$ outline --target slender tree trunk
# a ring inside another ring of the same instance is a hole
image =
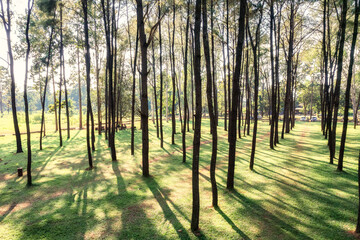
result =
[[[200,142],[201,126],[202,108],[201,85],[201,51],[200,38],[201,16],[201,0],[196,0],[195,11],[194,39],[194,46],[195,44],[194,53],[194,69],[195,85],[196,105],[195,126],[193,144],[193,152],[192,175],[192,206],[191,231],[199,231],[199,218],[200,206],[199,183],[199,160]]]
[[[275,131],[276,101],[277,95],[276,97],[275,84],[275,75],[274,62],[273,35],[274,15],[274,0],[271,0],[270,3],[270,51],[271,71],[271,91],[271,119],[270,140],[270,148],[274,150],[274,137]]]
[[[88,17],[87,19],[88,14],[88,10],[87,3],[88,5],[88,0],[82,0],[82,5],[84,17],[84,26],[85,44],[85,48],[86,50],[85,55],[86,69],[86,73],[87,103],[87,110],[86,129],[87,149],[89,165],[89,169],[93,169],[93,162],[90,143],[90,117],[91,105],[90,84],[90,50],[89,42],[88,29]]]
[[[143,10],[142,0],[137,0],[137,24],[139,32],[139,36],[141,52],[141,81],[142,85],[141,98],[141,114],[142,136],[142,146],[143,144],[142,153],[143,176],[149,176],[149,149],[148,126],[148,107],[147,84],[147,73],[148,75],[147,66],[147,52],[148,44],[146,38],[144,27]]]
[[[256,29],[255,44],[252,38],[250,28],[248,24],[248,31],[250,39],[250,42],[252,47],[254,60],[253,59],[254,73],[254,123],[253,132],[252,147],[250,161],[250,170],[253,170],[255,153],[256,149],[256,137],[257,133],[258,115],[258,99],[259,77],[259,67],[258,62],[259,64],[258,55],[258,51],[260,47],[260,27],[262,19],[262,6],[260,6],[260,12],[259,21]]]
[[[28,71],[28,62],[30,51],[30,42],[29,35],[30,19],[32,8],[33,8],[34,0],[28,0],[28,8],[26,28],[25,34],[26,38],[27,46],[25,61],[25,71],[24,90],[24,94],[25,116],[26,123],[27,137],[27,186],[31,186],[32,184],[31,165],[32,161],[31,144],[31,136],[29,118],[29,113],[28,100],[27,93]]]
[[[289,134],[290,130],[290,126],[291,104],[292,103],[291,96],[292,71],[293,63],[293,54],[294,32],[294,21],[295,17],[294,0],[291,0],[290,7],[290,14],[289,21],[290,19],[289,33],[289,37],[288,44],[289,42],[287,57],[286,61],[287,65],[287,70],[286,91],[285,101],[284,114],[284,118],[283,123],[285,127],[282,128],[284,129],[281,137],[283,140],[284,136],[284,132]]]
[[[80,68],[79,46],[78,48],[77,46],[77,62],[78,80],[78,85],[79,103],[79,129],[82,129],[82,100],[81,85]],[[77,42],[79,42],[79,29],[77,32]],[[96,75],[97,81],[98,83],[98,74],[96,71]],[[100,133],[101,135],[101,130]],[[96,36],[94,37],[96,38]],[[98,40],[94,40],[96,41]],[[97,52],[96,54],[98,54]],[[97,69],[96,70],[97,72]]]
[[[247,1],[245,0],[240,0],[240,12],[239,23],[238,40],[236,50],[236,63],[233,76],[232,101],[229,122],[229,161],[228,165],[227,186],[228,189],[234,189],[234,176],[235,164],[236,142],[236,126],[237,108],[237,104],[239,93],[240,67],[241,69],[242,54],[244,41],[245,25],[245,16]]]
[[[108,141],[111,152],[112,161],[116,161],[115,138],[115,122],[114,103],[113,80],[113,62],[114,60],[113,53],[114,21],[114,2],[113,0],[112,20],[113,24],[111,24],[110,19],[110,5],[109,0],[106,3],[106,8],[105,5],[105,0],[100,1],[102,5],[104,25],[106,37],[107,53],[107,61],[108,89],[108,120],[107,126],[109,127],[108,132]]]
[[[230,121],[231,103],[231,83],[230,64],[230,54],[229,47],[230,49],[229,32],[229,0],[226,0],[226,33],[227,31],[226,37],[227,49],[226,47],[227,63],[227,71],[228,77],[227,82],[228,84],[227,89],[228,93],[227,94],[228,100],[229,118],[229,129],[230,127]],[[227,135],[230,137],[230,134]]]
[[[60,61],[62,62],[60,65],[61,70],[63,75],[64,88],[65,92],[65,105],[66,109],[67,127],[67,137],[69,140],[70,136],[70,124],[69,113],[68,96],[66,80],[65,69],[64,53],[63,46],[63,33],[62,12],[63,4],[62,0],[60,2]]]
[[[185,44],[184,63],[184,121],[182,135],[183,156],[183,162],[186,162],[186,128],[188,104],[187,99],[187,81],[188,73],[187,69],[188,65],[188,36],[190,21],[190,0],[188,0],[187,3],[187,18],[186,22],[185,39]]]
[[[210,123],[212,135],[212,151],[210,169],[210,175],[212,190],[212,205],[217,208],[218,204],[218,196],[216,180],[215,172],[216,168],[217,146],[217,130],[215,110],[213,106],[213,101],[212,96],[213,92],[212,90],[213,84],[213,80],[211,68],[210,54],[208,34],[207,25],[207,13],[206,0],[202,0],[202,5],[203,27],[203,41],[205,61],[206,65],[207,87],[206,89],[207,95],[208,106],[210,119]]]
[[[249,41],[246,32],[246,64],[245,68],[246,94],[246,115],[245,119],[244,136],[246,130],[246,135],[250,135],[250,121],[251,109],[250,111],[251,103],[251,95],[249,79]]]
[[[275,46],[276,48],[275,53],[276,51],[275,58],[275,76],[276,84],[277,100],[277,107],[275,115],[275,136],[274,145],[276,146],[277,143],[279,143],[279,118],[281,102],[280,101],[280,74],[279,67],[280,37],[280,32],[281,14],[282,6],[284,5],[277,5],[277,9],[279,13],[277,26],[275,20],[274,20]]]
[[[192,104],[191,102],[192,108],[192,130],[195,130],[195,125],[194,127],[195,119],[195,114],[194,94],[194,67],[193,69],[194,63],[195,54],[194,51],[194,42],[193,31],[190,27],[191,39],[191,46],[193,46],[189,49],[191,50],[190,57],[191,65],[190,63],[191,69],[191,98]]]
[[[157,95],[156,78],[155,60],[154,43],[152,40],[152,54],[153,64],[152,62],[153,67],[154,81],[154,87],[153,85],[154,91],[154,107],[156,118],[156,124],[157,136],[159,139],[159,125],[158,112],[157,99]]]
[[[94,23],[95,29],[94,34],[95,54],[95,68],[96,76],[97,96],[97,101],[98,121],[98,135],[101,135],[102,131],[102,117],[101,102],[100,83],[100,76],[99,57],[99,49],[98,45],[97,28],[96,17],[94,17]],[[79,106],[81,106],[81,102],[79,102]]]
[[[131,115],[131,155],[134,155],[134,147],[135,149],[134,143],[135,125],[134,127],[135,115],[135,105],[136,77],[136,68],[137,62],[138,44],[139,40],[138,33],[138,28],[137,30],[135,47],[134,60],[132,63],[132,56],[130,51],[130,57],[132,70],[132,96]],[[130,49],[131,51],[131,42],[130,25],[128,17],[128,3],[126,0],[127,14],[127,18],[128,34],[129,46],[130,44]]]
[[[59,144],[61,148],[63,145],[62,136],[61,119],[61,109],[63,104],[62,103],[62,99],[61,97],[62,93],[63,75],[62,66],[62,62],[61,53],[60,54],[60,58],[59,60],[60,64],[60,68],[59,73],[60,71],[59,78],[60,76],[59,87],[59,108],[58,112],[59,124]],[[45,102],[45,98],[43,101]],[[61,52],[61,50],[59,51]]]
[[[340,29],[341,33],[339,46],[338,59],[338,63],[336,83],[335,87],[334,96],[334,114],[331,138],[331,146],[330,161],[333,162],[333,159],[335,155],[336,137],[336,132],[338,113],[339,104],[340,92],[340,88],[342,72],[343,64],[343,54],[345,39],[346,26],[347,4],[347,0],[343,0],[341,15]]]
[[[355,14],[354,27],[352,40],[350,56],[349,71],[348,69],[347,83],[345,95],[345,100],[343,130],[341,140],[341,141],[338,164],[337,170],[342,172],[343,166],[343,160],[345,148],[346,135],[348,122],[348,118],[350,103],[350,97],[351,81],[353,72],[354,58],[355,49],[357,36],[358,32],[358,22],[360,9],[359,4],[359,0],[355,0]]]
[[[214,99],[214,111],[216,122],[216,126],[218,126],[218,113],[217,88],[216,62],[215,59],[215,46],[214,39],[215,35],[214,26],[214,11],[215,13],[214,6],[214,0],[211,0],[211,11],[210,9],[211,15],[211,19],[210,17],[211,23],[211,47],[212,65],[212,69],[213,87],[213,91],[212,95]]]
[[[160,20],[161,16],[161,12],[160,1],[158,4],[158,15],[159,27],[158,25],[159,31],[159,56],[160,74],[160,139],[161,137],[160,144],[161,148],[163,148],[163,122],[162,124],[163,116],[163,78],[162,59],[162,43],[161,26],[161,22]]]
[[[172,34],[173,32],[172,40],[170,36],[170,26],[168,31],[169,33],[169,45],[170,53],[169,53],[171,65],[172,89],[172,140],[171,138],[172,144],[175,144],[176,124],[176,118],[175,113],[176,109],[175,109],[176,89],[175,70],[174,48],[175,28],[175,2],[174,0],[173,7],[173,29]],[[171,40],[171,42],[170,43],[170,38]]]
[[[17,153],[19,153],[23,152],[22,147],[20,131],[19,129],[17,116],[16,101],[15,83],[14,66],[14,62],[11,43],[11,17],[10,4],[10,0],[7,0],[7,9],[6,13],[7,17],[7,22],[5,19],[5,14],[3,5],[3,1],[1,0],[1,17],[3,21],[4,28],[6,33],[7,39],[8,52],[10,64],[10,68],[11,84],[10,88],[11,94],[11,104],[13,119],[13,121],[15,132],[17,148]]]
[[[44,90],[42,98],[42,111],[40,137],[40,150],[42,150],[42,143],[43,131],[45,127],[44,119],[46,94],[46,92],[49,74],[48,75],[50,61],[51,59],[51,54],[52,44],[53,38],[54,26],[51,26],[50,38],[49,41],[47,58],[46,67],[46,76]],[[54,20],[56,17],[56,10],[54,10]],[[61,126],[59,122],[59,132],[61,132]],[[59,104],[61,107],[61,103],[59,99]],[[56,94],[55,91],[54,94]],[[61,92],[61,87],[60,90]],[[56,112],[56,107],[55,110]]]
[[[54,70],[52,63],[51,65],[52,82],[53,84],[53,92],[54,106],[55,112],[54,110],[55,118],[55,131],[58,131],[58,125],[57,110],[56,112],[57,108],[56,91],[55,85]],[[40,98],[42,104],[42,102],[41,93],[40,94]]]
[[[329,98],[329,93],[328,74],[328,52],[326,48],[326,24],[327,20],[326,16],[327,10],[327,0],[324,0],[323,20],[323,33],[322,48],[323,54],[324,74],[324,107],[322,117],[322,128],[324,136],[325,134],[325,127],[327,115],[326,106],[330,105]]]
[[[223,40],[222,42],[222,46],[223,64],[223,71],[224,75],[223,77],[224,95],[224,130],[227,131],[227,113],[228,109],[227,102],[227,98],[226,79],[227,79],[226,74],[226,61],[225,48],[225,44]],[[225,31],[223,28],[223,35],[225,35]]]

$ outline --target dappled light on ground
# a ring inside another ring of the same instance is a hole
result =
[[[349,234],[355,229],[357,209],[357,157],[359,146],[360,130],[349,129],[345,154],[344,173],[336,172],[336,166],[328,164],[328,150],[320,130],[320,123],[297,123],[295,128],[273,151],[268,147],[269,125],[263,121],[259,127],[257,151],[255,157],[255,171],[249,171],[251,137],[247,136],[238,140],[235,174],[235,191],[226,191],[228,145],[226,132],[219,126],[219,146],[217,166],[217,178],[219,190],[219,208],[211,207],[211,188],[209,174],[209,169],[211,154],[211,138],[208,120],[203,122],[200,158],[200,195],[201,199],[200,220],[201,235],[195,235],[190,231],[191,209],[191,183],[192,133],[188,133],[187,144],[187,163],[182,163],[181,133],[176,135],[176,145],[171,145],[171,127],[169,123],[164,126],[165,138],[162,150],[154,126],[150,128],[150,178],[144,178],[141,174],[141,132],[137,131],[135,137],[135,157],[130,156],[130,130],[119,131],[116,136],[118,162],[112,162],[109,150],[103,136],[97,136],[94,157],[94,169],[90,171],[86,170],[88,166],[86,151],[85,131],[75,130],[71,132],[71,139],[65,141],[62,148],[58,147],[58,134],[50,133],[44,140],[44,151],[38,151],[38,135],[33,135],[33,175],[34,187],[26,188],[26,170],[22,178],[16,177],[16,167],[26,168],[26,153],[15,154],[15,140],[13,136],[0,139],[0,239],[175,239],[335,239],[353,239],[355,235]]]

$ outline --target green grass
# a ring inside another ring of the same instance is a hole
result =
[[[176,135],[176,145],[171,145],[171,124],[165,122],[164,133],[164,149],[160,149],[160,143],[156,136],[156,130],[152,123],[150,129],[150,178],[143,178],[141,174],[141,132],[137,129],[135,139],[135,156],[130,156],[130,130],[120,131],[116,134],[117,162],[112,162],[109,150],[103,136],[97,136],[94,157],[95,170],[87,171],[88,164],[86,154],[85,131],[71,130],[71,138],[66,140],[62,148],[58,148],[58,134],[49,129],[44,142],[44,151],[39,151],[39,134],[32,134],[33,160],[33,187],[26,188],[26,174],[21,178],[16,177],[17,166],[26,169],[26,153],[16,154],[15,140],[14,136],[8,135],[0,138],[0,239],[197,239],[355,239],[352,233],[355,228],[358,204],[357,193],[357,161],[360,145],[360,130],[349,127],[344,163],[344,173],[336,172],[336,166],[329,164],[328,151],[318,123],[296,123],[295,129],[272,151],[269,147],[269,127],[266,122],[260,122],[255,159],[255,171],[249,171],[251,136],[238,140],[235,176],[235,191],[226,191],[228,143],[222,123],[219,129],[219,147],[217,167],[217,177],[219,192],[219,208],[215,209],[211,206],[211,188],[209,174],[211,151],[209,128],[209,121],[203,119],[200,160],[200,183],[201,199],[200,220],[201,236],[196,236],[190,230],[192,196],[191,194],[192,132],[187,134],[187,163],[182,163],[181,133]],[[23,134],[22,139],[25,150],[26,139]],[[341,125],[339,125],[338,144],[341,133]]]

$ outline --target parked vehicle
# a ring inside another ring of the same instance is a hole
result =
[[[306,117],[302,117],[301,116],[300,121],[306,121],[307,120]]]
[[[311,122],[316,122],[318,120],[317,117],[313,116],[311,119]]]

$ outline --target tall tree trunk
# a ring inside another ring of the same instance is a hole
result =
[[[229,0],[226,0],[226,47],[227,65],[227,71],[228,79],[227,84],[228,84],[227,88],[228,92],[227,93],[228,99],[229,117],[229,129],[230,127],[230,121],[231,103],[231,89],[230,85],[231,83],[230,64],[230,45],[229,34],[230,36],[229,27]],[[229,133],[228,135],[230,135]]]
[[[199,217],[200,207],[199,184],[199,160],[200,142],[201,126],[202,108],[201,85],[201,51],[200,38],[201,16],[201,0],[196,0],[195,11],[194,39],[194,59],[193,61],[194,67],[195,92],[196,98],[196,105],[195,126],[193,144],[193,152],[192,175],[192,206],[191,231],[199,231]]]
[[[80,68],[80,66],[79,47],[77,47],[77,62],[78,80],[78,85],[79,103],[79,129],[82,129],[82,100],[81,85]],[[77,42],[79,42],[79,29],[77,32]],[[98,73],[96,72],[96,77],[98,83]],[[95,71],[97,71],[97,67],[96,69]],[[101,135],[101,130],[100,133]],[[94,37],[96,38],[96,36]],[[94,40],[96,41],[98,40]],[[97,52],[96,54],[98,54]],[[97,59],[96,60],[97,62]]]
[[[254,123],[253,132],[252,147],[250,161],[250,170],[253,170],[255,153],[256,149],[256,137],[257,133],[258,115],[258,99],[259,77],[259,65],[258,52],[260,48],[260,27],[262,19],[262,6],[260,6],[260,12],[259,21],[257,25],[256,32],[255,41],[253,41],[249,25],[247,30],[248,30],[250,41],[252,47],[254,60],[253,59],[254,77]]]
[[[348,122],[348,118],[350,103],[350,92],[352,75],[353,73],[354,57],[356,42],[358,31],[358,21],[360,9],[359,4],[359,0],[355,0],[355,15],[354,26],[352,42],[351,46],[350,59],[348,74],[347,79],[347,83],[345,95],[345,100],[343,130],[341,140],[341,141],[338,164],[337,170],[342,172],[343,166],[343,160],[345,148],[346,135]]]
[[[176,124],[176,117],[175,113],[176,109],[175,109],[176,89],[175,70],[174,48],[175,28],[175,12],[176,14],[175,7],[175,0],[173,3],[173,22],[172,39],[170,36],[170,26],[168,30],[169,36],[169,47],[170,53],[169,53],[171,65],[171,69],[172,87],[172,140],[171,138],[172,144],[175,144]],[[171,43],[170,41],[171,38]]]
[[[88,17],[87,19],[88,13],[88,9],[87,4],[88,6],[88,0],[82,0],[82,5],[84,17],[84,27],[85,43],[85,47],[86,51],[85,51],[86,73],[87,103],[87,110],[86,129],[86,133],[87,149],[89,165],[89,169],[93,169],[93,162],[90,143],[90,117],[91,105],[90,84],[90,49],[89,43],[88,28]]]
[[[139,36],[138,38],[139,33],[137,28],[136,40],[134,57],[134,61],[132,63],[132,56],[130,51],[130,56],[132,71],[132,97],[131,116],[131,155],[134,155],[134,147],[135,149],[134,143],[135,125],[134,127],[135,115],[135,105],[136,77],[136,71],[137,59]],[[128,37],[130,48],[131,51],[131,42],[130,25],[128,17],[128,3],[126,0],[127,13],[127,17]]]
[[[328,52],[326,48],[326,32],[327,26],[326,24],[327,20],[326,16],[327,12],[327,0],[324,0],[323,20],[323,31],[322,48],[323,56],[324,76],[324,106],[322,116],[322,129],[324,136],[325,134],[325,127],[327,115],[326,106],[330,105],[329,98],[329,93],[328,74]]]
[[[161,16],[161,11],[160,2],[159,0],[158,7],[158,18],[159,24],[158,29],[159,27],[159,34],[158,32],[159,38],[159,56],[160,74],[160,139],[161,137],[160,144],[161,148],[163,148],[163,122],[162,124],[163,116],[163,78],[162,59],[162,44],[161,25],[161,20],[160,22]]]
[[[142,154],[143,176],[149,176],[149,149],[148,126],[148,107],[147,84],[147,73],[148,75],[147,66],[147,52],[148,44],[146,38],[144,27],[143,10],[142,0],[137,0],[137,24],[139,32],[139,36],[141,53],[141,81],[142,85],[141,98],[141,115],[142,137],[142,143],[143,147],[142,150]]]
[[[217,79],[216,70],[215,51],[215,46],[214,39],[215,35],[214,26],[214,11],[215,13],[214,6],[214,0],[211,0],[211,11],[210,9],[211,15],[211,19],[210,17],[211,23],[211,47],[212,65],[212,69],[213,87],[213,91],[212,95],[214,99],[214,111],[216,123],[216,126],[218,126],[218,113],[217,88]]]
[[[63,4],[62,0],[60,2],[60,59],[61,63],[60,66],[63,76],[64,87],[65,93],[65,105],[66,109],[67,127],[67,137],[69,140],[70,136],[70,126],[69,113],[68,96],[65,71],[65,66],[63,42],[63,26],[62,9],[64,4]]]
[[[108,141],[111,152],[112,161],[116,161],[115,138],[115,122],[114,103],[113,80],[113,60],[114,62],[113,53],[113,40],[114,34],[113,36],[114,26],[110,23],[110,4],[108,0],[105,7],[105,0],[100,1],[102,5],[104,25],[106,37],[107,53],[107,61],[108,89],[108,124],[109,128],[108,133]],[[113,6],[112,15],[114,15],[114,0],[113,1]],[[114,16],[111,19],[114,23]]]
[[[61,52],[60,54],[60,60],[59,58],[60,65],[60,70],[59,79],[60,77],[59,86],[59,107],[58,111],[59,125],[59,146],[62,147],[63,145],[62,134],[61,121],[61,117],[62,101],[61,102],[62,96],[62,90],[63,78],[62,63]],[[43,101],[45,102],[45,98]]]
[[[228,85],[227,88],[228,94],[227,92],[228,100],[229,118],[229,129],[230,127],[230,121],[231,103],[231,83],[230,64],[230,50],[229,52],[230,44],[229,37],[230,33],[229,32],[229,0],[226,0],[226,33],[227,31],[226,37],[227,49],[226,53],[227,57],[227,71],[228,77],[227,81]],[[230,134],[227,135],[230,137]]]
[[[98,135],[101,135],[102,131],[102,121],[101,102],[100,83],[100,75],[99,56],[99,50],[97,34],[97,26],[96,17],[94,17],[94,34],[95,54],[95,70],[96,74],[97,100],[98,122]],[[81,106],[80,103],[79,101],[79,105]]]
[[[225,44],[223,40],[222,42],[222,46],[223,64],[223,71],[224,75],[223,77],[224,95],[224,130],[227,131],[227,113],[228,109],[227,102],[227,89],[226,87],[227,83],[226,78],[227,80],[226,71],[226,59],[225,48]],[[223,31],[223,35],[225,35],[225,31],[223,27],[222,33]]]
[[[275,131],[276,101],[277,95],[276,97],[275,84],[275,72],[274,65],[273,40],[274,18],[274,0],[271,0],[270,3],[270,51],[271,71],[271,119],[270,140],[270,148],[274,150],[274,137]]]
[[[292,72],[293,62],[293,54],[294,32],[295,10],[295,4],[294,0],[291,0],[290,5],[290,15],[289,19],[290,21],[288,45],[289,43],[286,62],[287,66],[287,72],[285,100],[284,115],[283,123],[284,125],[281,138],[283,139],[284,137],[284,132],[289,134],[290,130],[290,126],[291,104],[292,103],[291,96],[291,90],[292,76],[293,70]]]
[[[45,112],[45,108],[46,92],[49,75],[49,66],[51,58],[52,42],[53,40],[54,26],[51,26],[50,38],[49,41],[47,58],[46,65],[46,73],[45,84],[42,99],[42,103],[41,101],[42,107],[41,123],[40,132],[40,150],[42,150],[42,143],[43,131],[45,127],[44,118],[45,118],[44,114]],[[54,15],[53,19],[56,19],[56,10],[54,10]],[[59,132],[61,132],[61,126],[59,122]],[[59,105],[61,105],[61,103],[59,100]],[[56,94],[55,91],[54,94]],[[56,112],[56,107],[55,110]]]
[[[283,4],[282,3],[279,7],[279,3],[277,3],[277,10],[279,14],[277,21],[277,26],[275,21],[276,20],[274,20],[275,46],[275,53],[276,51],[275,58],[275,75],[276,85],[277,103],[277,107],[275,115],[275,134],[274,145],[276,146],[277,143],[279,143],[279,118],[281,102],[280,101],[280,74],[279,65],[280,45],[280,34],[281,12]]]
[[[188,0],[187,3],[187,18],[186,22],[185,39],[185,44],[184,63],[184,121],[182,135],[183,156],[183,162],[186,162],[186,126],[188,105],[187,98],[187,81],[188,73],[187,69],[188,65],[188,36],[190,21],[190,0]]]
[[[31,165],[32,161],[31,144],[31,136],[29,118],[29,113],[28,100],[27,93],[28,71],[28,62],[30,51],[30,42],[29,35],[30,19],[32,8],[33,8],[34,0],[28,0],[28,7],[26,29],[25,34],[26,38],[27,46],[25,61],[25,71],[24,90],[24,94],[25,116],[26,123],[27,137],[27,186],[31,186],[32,184]]]
[[[191,41],[191,45],[192,47],[190,49],[190,57],[191,65],[190,63],[191,68],[191,72],[190,70],[191,76],[191,97],[192,115],[192,130],[195,130],[195,125],[194,127],[195,119],[195,114],[194,94],[194,67],[193,69],[194,63],[195,54],[194,51],[194,43],[193,30],[191,26],[190,25]]]
[[[213,92],[212,89],[213,85],[213,81],[210,57],[209,41],[208,37],[207,22],[207,6],[206,8],[207,0],[202,0],[202,5],[203,27],[203,41],[205,61],[206,65],[207,87],[206,89],[207,95],[208,106],[210,119],[210,124],[212,135],[212,151],[210,169],[210,175],[212,190],[212,205],[217,208],[218,204],[218,196],[215,172],[216,168],[217,146],[217,131],[215,111],[213,105],[213,100],[212,96]]]
[[[11,88],[10,86],[11,92],[11,104],[13,119],[13,121],[15,132],[17,148],[17,153],[19,153],[23,152],[22,147],[20,131],[19,129],[17,116],[16,101],[15,83],[14,66],[14,62],[11,43],[11,17],[10,4],[10,0],[7,0],[7,9],[6,14],[5,13],[3,5],[3,1],[0,1],[1,5],[1,16],[6,34],[7,36],[7,42],[8,52],[10,64]],[[5,20],[7,14],[7,22],[6,19]]]
[[[55,84],[54,71],[53,65],[51,63],[52,84],[53,82],[53,92],[54,106],[55,112],[54,110],[55,120],[55,131],[58,131],[58,125],[57,110],[56,112],[57,107],[56,92]],[[41,93],[40,94],[40,98],[42,104],[42,102]]]
[[[334,93],[334,114],[331,138],[331,146],[330,161],[332,162],[335,155],[336,137],[336,132],[338,113],[339,104],[340,92],[341,77],[343,65],[343,57],[345,38],[346,26],[347,4],[347,0],[343,0],[341,15],[340,29],[341,33],[339,46],[338,59],[338,63],[336,83]]]
[[[251,109],[250,111],[251,105],[251,95],[249,75],[249,41],[246,32],[246,58],[245,69],[245,73],[246,97],[246,114],[245,119],[244,136],[246,131],[246,135],[250,135],[250,121]]]
[[[153,64],[152,62],[153,67],[154,81],[154,87],[153,85],[154,91],[154,104],[156,119],[156,124],[157,136],[159,139],[159,125],[158,112],[157,99],[157,95],[156,78],[155,60],[154,43],[152,40],[152,54]]]
[[[229,132],[228,130],[229,138],[229,161],[228,165],[227,186],[228,189],[234,189],[234,178],[235,164],[236,142],[236,128],[237,108],[237,104],[239,93],[240,67],[241,69],[242,54],[244,41],[245,25],[245,14],[246,10],[247,2],[246,0],[240,0],[240,11],[238,36],[238,40],[236,50],[236,63],[233,75],[232,101],[229,122]]]

